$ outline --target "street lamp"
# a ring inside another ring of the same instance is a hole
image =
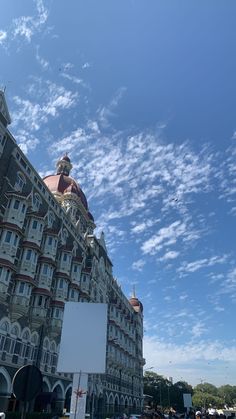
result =
[[[162,406],[162,401],[161,386],[161,381],[156,381],[153,383],[158,384],[159,384],[159,401],[160,407]],[[158,387],[156,386],[155,387],[156,390]]]
[[[171,407],[170,400],[170,388],[172,384],[170,383],[166,383],[167,387],[168,399],[168,403],[169,407]]]

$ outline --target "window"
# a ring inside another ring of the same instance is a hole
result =
[[[50,211],[48,214],[48,226],[51,227],[52,227],[53,224],[55,219],[54,214]]]
[[[63,261],[66,262],[67,260],[67,254],[64,253],[63,256]]]
[[[71,291],[71,298],[74,298],[75,293],[73,288]]]
[[[0,330],[5,332],[9,332],[9,325],[7,321],[5,321],[1,324],[0,329]]]
[[[37,229],[38,223],[38,221],[37,220],[33,220],[32,225],[32,229]]]
[[[19,285],[19,294],[23,294],[24,293],[25,283],[23,282],[22,281]]]
[[[10,243],[12,235],[12,232],[8,231],[7,230],[5,237],[5,241],[6,243]]]
[[[59,288],[62,289],[64,288],[64,280],[62,279],[60,279],[59,284]]]
[[[7,270],[5,277],[5,282],[7,282],[8,284],[11,275],[11,271],[9,270]]]
[[[26,182],[24,175],[20,172],[17,172],[16,180],[15,183],[14,188],[18,191],[22,191],[23,188]]]
[[[42,201],[39,195],[38,194],[34,194],[33,199],[33,204],[34,210],[38,211],[40,207],[40,206],[42,203]]]
[[[61,237],[62,243],[65,244],[67,240],[68,236],[68,233],[66,229],[63,229]]]
[[[38,297],[38,306],[42,306],[43,298],[41,295]]]
[[[21,208],[22,213],[25,213],[26,207],[26,205],[24,204],[22,204],[22,210]]]
[[[48,245],[51,246],[53,242],[53,238],[50,236],[49,235],[47,242],[48,240]]]
[[[27,249],[26,254],[26,260],[30,260],[31,259],[32,251],[31,249]]]
[[[3,147],[6,141],[6,137],[1,133],[0,134],[0,142]]]
[[[15,233],[14,241],[14,245],[16,248],[18,241],[18,237]]]
[[[48,271],[48,265],[44,264],[43,267],[43,274],[46,275],[47,275]]]
[[[75,274],[78,270],[78,266],[76,265],[74,265],[73,271]]]
[[[15,200],[13,207],[15,210],[19,209],[20,203],[20,201],[19,200]]]

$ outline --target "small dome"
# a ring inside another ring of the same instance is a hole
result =
[[[56,194],[58,193],[63,195],[68,193],[73,193],[79,197],[85,209],[88,211],[88,206],[86,197],[80,186],[73,178],[69,176],[72,167],[71,160],[66,153],[56,164],[57,168],[57,174],[53,175],[46,176],[43,180],[46,185],[52,193]]]
[[[142,304],[137,297],[133,296],[129,299],[129,301],[131,305],[137,313],[138,312],[140,311],[143,312],[143,306]]]

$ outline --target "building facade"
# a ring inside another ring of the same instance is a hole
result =
[[[103,232],[99,238],[94,233],[95,223],[80,185],[69,175],[73,165],[66,154],[57,163],[56,173],[42,179],[17,145],[8,128],[11,121],[3,91],[0,91],[0,410],[16,410],[20,407],[12,394],[12,380],[15,373],[21,366],[28,364],[38,365],[43,375],[43,387],[32,408],[36,410],[60,411],[64,408],[69,409],[72,386],[72,378],[70,374],[57,373],[57,361],[65,301],[89,302],[94,303],[99,302],[108,303],[108,321],[106,367],[106,374],[89,376],[89,383],[87,399],[87,412],[101,416],[121,412],[138,412],[142,409],[143,387],[143,368],[144,362],[142,350],[143,326],[143,306],[134,294],[130,300],[126,298],[112,273],[112,263],[108,255]]]

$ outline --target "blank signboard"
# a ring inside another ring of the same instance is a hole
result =
[[[59,356],[57,372],[77,373],[81,371],[87,373],[105,373],[106,350],[107,328],[107,304],[95,303],[86,303],[66,302],[65,306]]]

